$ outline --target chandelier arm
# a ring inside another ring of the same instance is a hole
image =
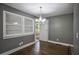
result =
[[[42,7],[40,5],[40,17],[39,18],[40,22],[46,22],[44,21],[47,19],[43,18],[42,13],[42,9],[41,11]]]

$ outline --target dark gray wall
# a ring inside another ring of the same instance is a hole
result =
[[[74,45],[73,54],[78,54],[79,56],[79,36],[77,39],[76,37],[76,33],[79,33],[79,4],[74,4],[74,28],[73,26],[74,30]]]
[[[35,18],[35,17],[29,14],[23,12],[16,9],[3,4],[0,4],[0,53],[2,53],[9,50],[19,47],[18,43],[19,44],[22,40],[24,43],[23,45],[29,43],[29,42],[33,42],[34,40],[34,35],[24,36],[13,38],[7,39],[3,39],[3,10],[4,10],[15,13],[26,16],[33,18]]]
[[[73,14],[65,14],[67,15],[62,15],[50,17],[48,18],[49,20],[49,40],[54,41],[60,42],[64,43],[73,44]],[[56,39],[59,38],[59,40]]]

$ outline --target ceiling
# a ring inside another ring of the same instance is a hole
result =
[[[73,7],[71,3],[4,3],[7,5],[20,10],[22,11],[33,15],[39,17],[40,13],[40,5],[42,7],[42,11],[43,17],[56,16],[57,15],[68,14],[73,12]]]

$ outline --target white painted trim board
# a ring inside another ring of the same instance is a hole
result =
[[[41,40],[42,41],[53,43],[58,44],[65,46],[75,47],[71,44],[59,42],[48,40],[49,41]]]
[[[29,43],[20,47],[16,48],[13,49],[0,54],[1,55],[8,55],[19,50],[29,46],[35,43],[35,41],[30,43]]]

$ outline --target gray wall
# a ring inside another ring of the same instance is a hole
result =
[[[73,49],[73,54],[78,54],[79,55],[79,37],[78,38],[76,38],[76,33],[79,33],[79,4],[74,4],[74,27],[73,28],[74,28],[74,49]],[[79,36],[79,35],[78,36]]]
[[[3,4],[0,4],[0,53],[2,53],[9,50],[19,47],[18,43],[19,44],[22,40],[24,43],[23,45],[34,41],[34,35],[24,36],[13,38],[7,39],[3,39],[3,10],[4,10],[15,13],[26,16],[33,18],[35,18],[35,17],[29,14],[23,12],[16,9]]]
[[[49,40],[54,41],[60,42],[64,43],[73,44],[73,14],[65,14],[67,15],[62,15],[50,17],[48,18],[49,20]],[[57,40],[58,37],[59,40]]]

